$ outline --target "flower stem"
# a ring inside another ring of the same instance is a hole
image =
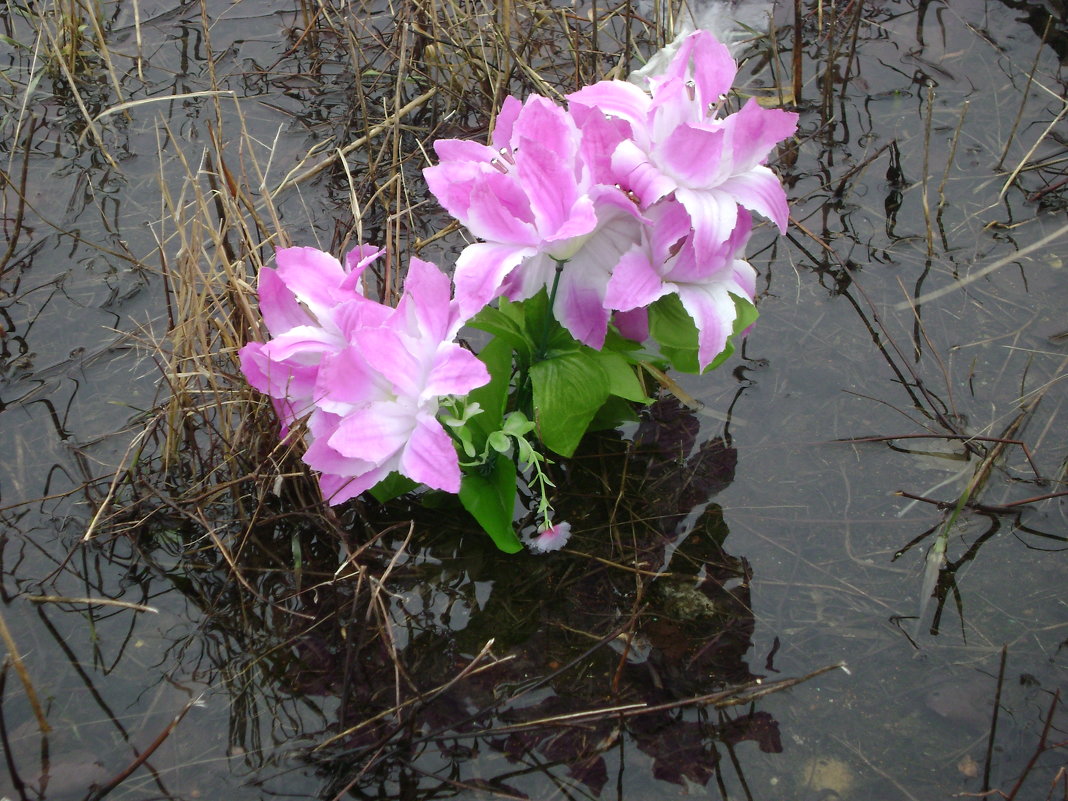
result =
[[[556,267],[552,285],[550,290],[546,312],[543,323],[541,338],[537,352],[536,360],[542,360],[547,353],[548,347],[548,341],[552,322],[554,318],[553,312],[561,275],[567,260],[558,260],[553,258],[556,263]]]

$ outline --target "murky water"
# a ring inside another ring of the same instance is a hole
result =
[[[233,133],[243,124],[276,186],[317,141],[348,142],[361,115],[338,43],[300,41],[305,12],[288,4],[103,4],[112,66],[86,54],[76,98],[31,25],[8,4],[0,61],[9,89],[3,102],[3,229],[12,249],[0,281],[0,502],[3,616],[50,730],[44,737],[14,660],[2,670],[0,796],[80,800],[137,764],[109,798],[697,797],[775,799],[901,799],[981,792],[1002,648],[1006,665],[987,785],[1009,793],[1038,747],[1056,690],[1065,689],[1068,634],[1064,580],[1068,506],[1064,497],[1012,505],[1066,489],[1067,236],[1027,249],[1065,226],[1064,21],[1047,22],[1039,3],[870,2],[854,27],[853,4],[812,4],[806,14],[802,134],[795,160],[782,162],[795,222],[787,240],[759,230],[750,251],[761,273],[760,321],[739,353],[715,374],[681,383],[705,405],[696,413],[665,399],[628,430],[592,438],[568,466],[557,508],[575,525],[574,554],[502,557],[452,513],[372,509],[384,554],[411,540],[394,564],[369,558],[364,580],[334,581],[340,547],[313,526],[267,525],[246,533],[240,586],[207,533],[232,534],[221,517],[202,527],[176,513],[129,520],[129,534],[81,541],[162,388],[150,346],[168,325],[161,270],[181,255],[171,210],[189,202],[185,165],[200,166],[220,103]],[[335,248],[352,229],[347,179],[335,169],[277,195],[281,218],[293,240]],[[934,597],[924,600],[924,554],[996,439],[1013,440],[968,508],[954,520]],[[372,201],[379,151],[368,146],[352,156],[368,240],[385,241],[392,224]],[[751,91],[789,75],[792,9],[775,9],[781,54],[774,73],[756,56],[743,71]],[[744,683],[752,693],[840,662],[849,666],[723,710],[696,701]],[[1040,755],[1018,797],[1044,797],[1068,759],[1063,746]],[[446,135],[482,135],[485,118],[473,101],[465,119],[431,120]],[[395,19],[383,10],[352,17],[366,37],[389,37]],[[406,245],[431,235],[444,221],[420,211],[400,237]],[[454,235],[424,249],[444,264],[462,241]],[[1046,743],[1063,743],[1066,716],[1058,706]],[[363,81],[390,67],[369,47]],[[349,510],[340,525],[359,537],[361,518]],[[918,434],[976,436],[971,452],[958,440]],[[207,95],[212,75],[232,95]],[[23,204],[16,190],[29,151]],[[108,114],[117,102],[157,99]]]

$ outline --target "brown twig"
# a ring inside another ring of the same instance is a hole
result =
[[[0,279],[1,281],[7,266],[14,254],[22,229],[26,204],[26,190],[28,178],[28,171],[32,138],[37,128],[32,119],[27,127],[27,131],[24,146],[24,153],[17,198],[16,211],[13,223],[13,230],[8,239],[8,244],[3,256],[0,256]],[[10,177],[4,176],[9,181]]]
[[[119,607],[141,612],[158,613],[159,610],[151,606],[108,598],[73,597],[29,595],[24,598],[32,603],[64,603]]]
[[[803,73],[803,7],[802,0],[794,0],[794,7],[792,65],[793,101],[795,106],[800,106],[802,99]]]
[[[956,439],[966,443],[971,441],[995,443],[1005,445],[1017,445],[1022,449],[1035,476],[1036,481],[1043,480],[1025,442],[1018,440],[1001,437],[990,437],[949,433],[917,433],[913,434],[838,438],[832,441],[854,443],[889,441],[905,439]]]
[[[136,757],[128,766],[102,785],[92,788],[85,801],[99,801],[104,798],[150,758],[153,753],[162,745],[179,724],[188,712],[199,701],[199,696],[188,701],[182,709],[167,725],[146,749],[140,753]]]
[[[691,707],[707,707],[722,708],[750,703],[764,696],[790,688],[831,671],[846,668],[842,662],[822,667],[802,676],[766,683],[758,681],[714,693],[657,704],[637,703],[619,705],[548,717],[507,726],[458,734],[463,737],[493,736],[568,723],[599,720],[608,717],[624,718]]]
[[[1003,645],[1001,652],[999,669],[986,752],[985,757],[982,789],[983,793],[990,789],[989,781],[992,764],[993,752],[996,736],[997,726],[1000,708],[1000,702],[1004,679],[1007,656],[1007,646]]]
[[[2,705],[6,684],[8,661],[4,660],[0,668],[0,743],[3,747],[3,755],[8,770],[8,774],[12,784],[22,798],[26,798],[25,785],[20,776],[14,758],[9,738],[5,719],[2,710]]]
[[[47,733],[52,730],[46,718],[28,671],[23,663],[16,644],[7,625],[2,612],[0,612],[0,637],[7,647],[11,663],[14,667],[26,692],[27,697],[38,723],[39,730],[43,733]]]
[[[1046,25],[1041,40],[1037,49],[1031,69],[1028,75],[1028,79],[1021,97],[1020,107],[1012,127],[1006,140],[1003,150],[994,170],[1000,171],[1007,155],[1024,112],[1040,57],[1044,49],[1053,19],[1051,14],[1047,19]]]
[[[364,134],[343,147],[337,149],[318,163],[300,172],[295,168],[269,193],[272,198],[287,188],[298,184],[315,176],[332,165],[335,161],[362,147],[375,137],[393,128],[398,120],[417,110],[438,93],[438,87],[432,87],[399,109],[388,119],[370,129]]]
[[[1046,195],[1068,184],[1068,175],[1050,185],[1034,192],[1027,196],[1027,201],[1033,203],[1039,201]]]
[[[1060,689],[1055,692],[1048,711],[1042,733],[1038,744],[1035,750],[1013,788],[1007,796],[1007,801],[1013,801],[1016,797],[1022,786],[1038,759],[1047,749],[1046,744],[1056,708],[1060,700]]]
[[[1058,497],[1068,496],[1068,491],[1059,491],[1061,492],[1050,493],[1003,504],[1003,508],[1013,508]]]

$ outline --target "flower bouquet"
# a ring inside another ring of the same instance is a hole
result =
[[[504,552],[522,548],[512,520],[521,483],[537,498],[538,534],[527,543],[534,550],[553,550],[566,543],[569,525],[552,519],[548,456],[569,457],[590,428],[622,421],[634,404],[649,401],[640,377],[643,366],[699,373],[714,368],[732,353],[731,339],[754,323],[755,270],[743,259],[755,212],[785,230],[789,214],[783,185],[765,163],[774,146],[794,133],[798,115],[747,101],[737,112],[724,112],[737,67],[727,48],[706,31],[696,31],[684,40],[665,72],[641,86],[621,81],[601,81],[566,96],[566,107],[542,96],[505,99],[489,144],[451,139],[434,142],[438,163],[423,170],[428,186],[443,207],[477,239],[460,253],[451,278],[431,263],[413,258],[396,308],[366,297],[361,275],[383,252],[362,244],[340,260],[311,247],[284,248],[258,278],[259,305],[271,340],[247,344],[239,354],[248,383],[271,397],[285,438],[303,421],[304,461],[317,472],[324,500],[336,505],[370,490],[380,501],[420,485],[458,495],[463,505]],[[457,344],[457,334],[465,324],[489,335],[477,354]]]

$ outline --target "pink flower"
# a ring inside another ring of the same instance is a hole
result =
[[[725,242],[737,225],[739,205],[771,219],[783,232],[789,217],[785,193],[776,175],[763,164],[774,146],[795,132],[798,114],[761,107],[751,98],[739,112],[720,118],[719,107],[735,76],[736,66],[727,48],[706,31],[696,31],[684,41],[665,74],[650,80],[651,96],[636,85],[620,81],[602,81],[567,96],[571,115],[582,126],[596,113],[627,122],[631,133],[618,143],[611,154],[611,179],[636,195],[643,210],[670,195],[687,210],[699,253]]]
[[[305,248],[279,251],[278,276],[265,270],[260,283],[261,311],[274,338],[266,344],[252,343],[241,351],[242,368],[251,383],[281,404],[285,425],[307,414],[307,449],[303,460],[320,474],[320,485],[326,500],[334,505],[364,492],[395,471],[427,486],[456,493],[461,485],[456,446],[436,417],[442,396],[464,394],[488,382],[489,375],[482,361],[453,341],[463,321],[450,297],[450,279],[432,264],[414,258],[410,264],[403,297],[395,310],[364,297],[358,275],[373,258],[371,249],[362,248],[350,255],[347,272],[328,255]]]
[[[436,417],[442,396],[465,394],[490,381],[485,365],[453,340],[463,321],[450,298],[450,279],[434,265],[416,258],[410,262],[403,299],[382,323],[359,311],[341,319],[348,346],[324,360],[316,385],[316,410],[308,424],[314,439],[304,460],[323,474],[320,482],[327,500],[335,504],[365,491],[394,471],[430,487],[456,493],[460,487],[461,474],[454,442]]]
[[[601,303],[612,270],[626,252],[640,241],[643,221],[633,202],[616,186],[597,184],[594,173],[607,167],[608,156],[620,138],[619,127],[598,118],[581,131],[569,114],[547,98],[532,95],[523,103],[510,96],[502,105],[490,146],[462,140],[439,140],[434,146],[441,163],[423,170],[427,183],[443,207],[483,241],[466,247],[458,258],[455,271],[456,295],[461,315],[469,318],[501,293],[514,300],[526,299],[554,281],[558,261],[567,261],[560,278],[555,315],[576,338],[595,348],[602,346],[609,318]]]
[[[530,549],[537,553],[545,553],[561,549],[567,542],[571,534],[571,524],[567,522],[560,522],[540,531],[538,535],[528,540],[527,544]]]
[[[683,208],[674,203],[660,203],[648,212],[655,221],[649,249],[646,253],[636,252],[617,267],[607,288],[604,305],[625,314],[617,323],[624,334],[644,339],[647,329],[639,315],[644,316],[649,305],[668,294],[675,292],[698,329],[698,363],[702,371],[726,346],[738,313],[731,294],[749,300],[754,298],[756,273],[753,267],[742,258],[751,230],[751,216],[743,209],[739,210],[737,223],[727,239],[698,256],[688,216]]]
[[[333,255],[308,247],[281,248],[276,251],[276,268],[263,268],[257,281],[260,311],[272,339],[267,343],[249,342],[239,353],[241,367],[250,385],[272,397],[281,422],[283,438],[292,423],[310,412],[315,404],[314,390],[320,365],[324,357],[345,348],[346,342],[337,320],[341,312],[353,304],[359,304],[364,313],[373,318],[383,319],[388,309],[365,298],[362,293],[361,276],[366,267],[381,255],[382,250],[361,244],[348,254],[344,267]]]

